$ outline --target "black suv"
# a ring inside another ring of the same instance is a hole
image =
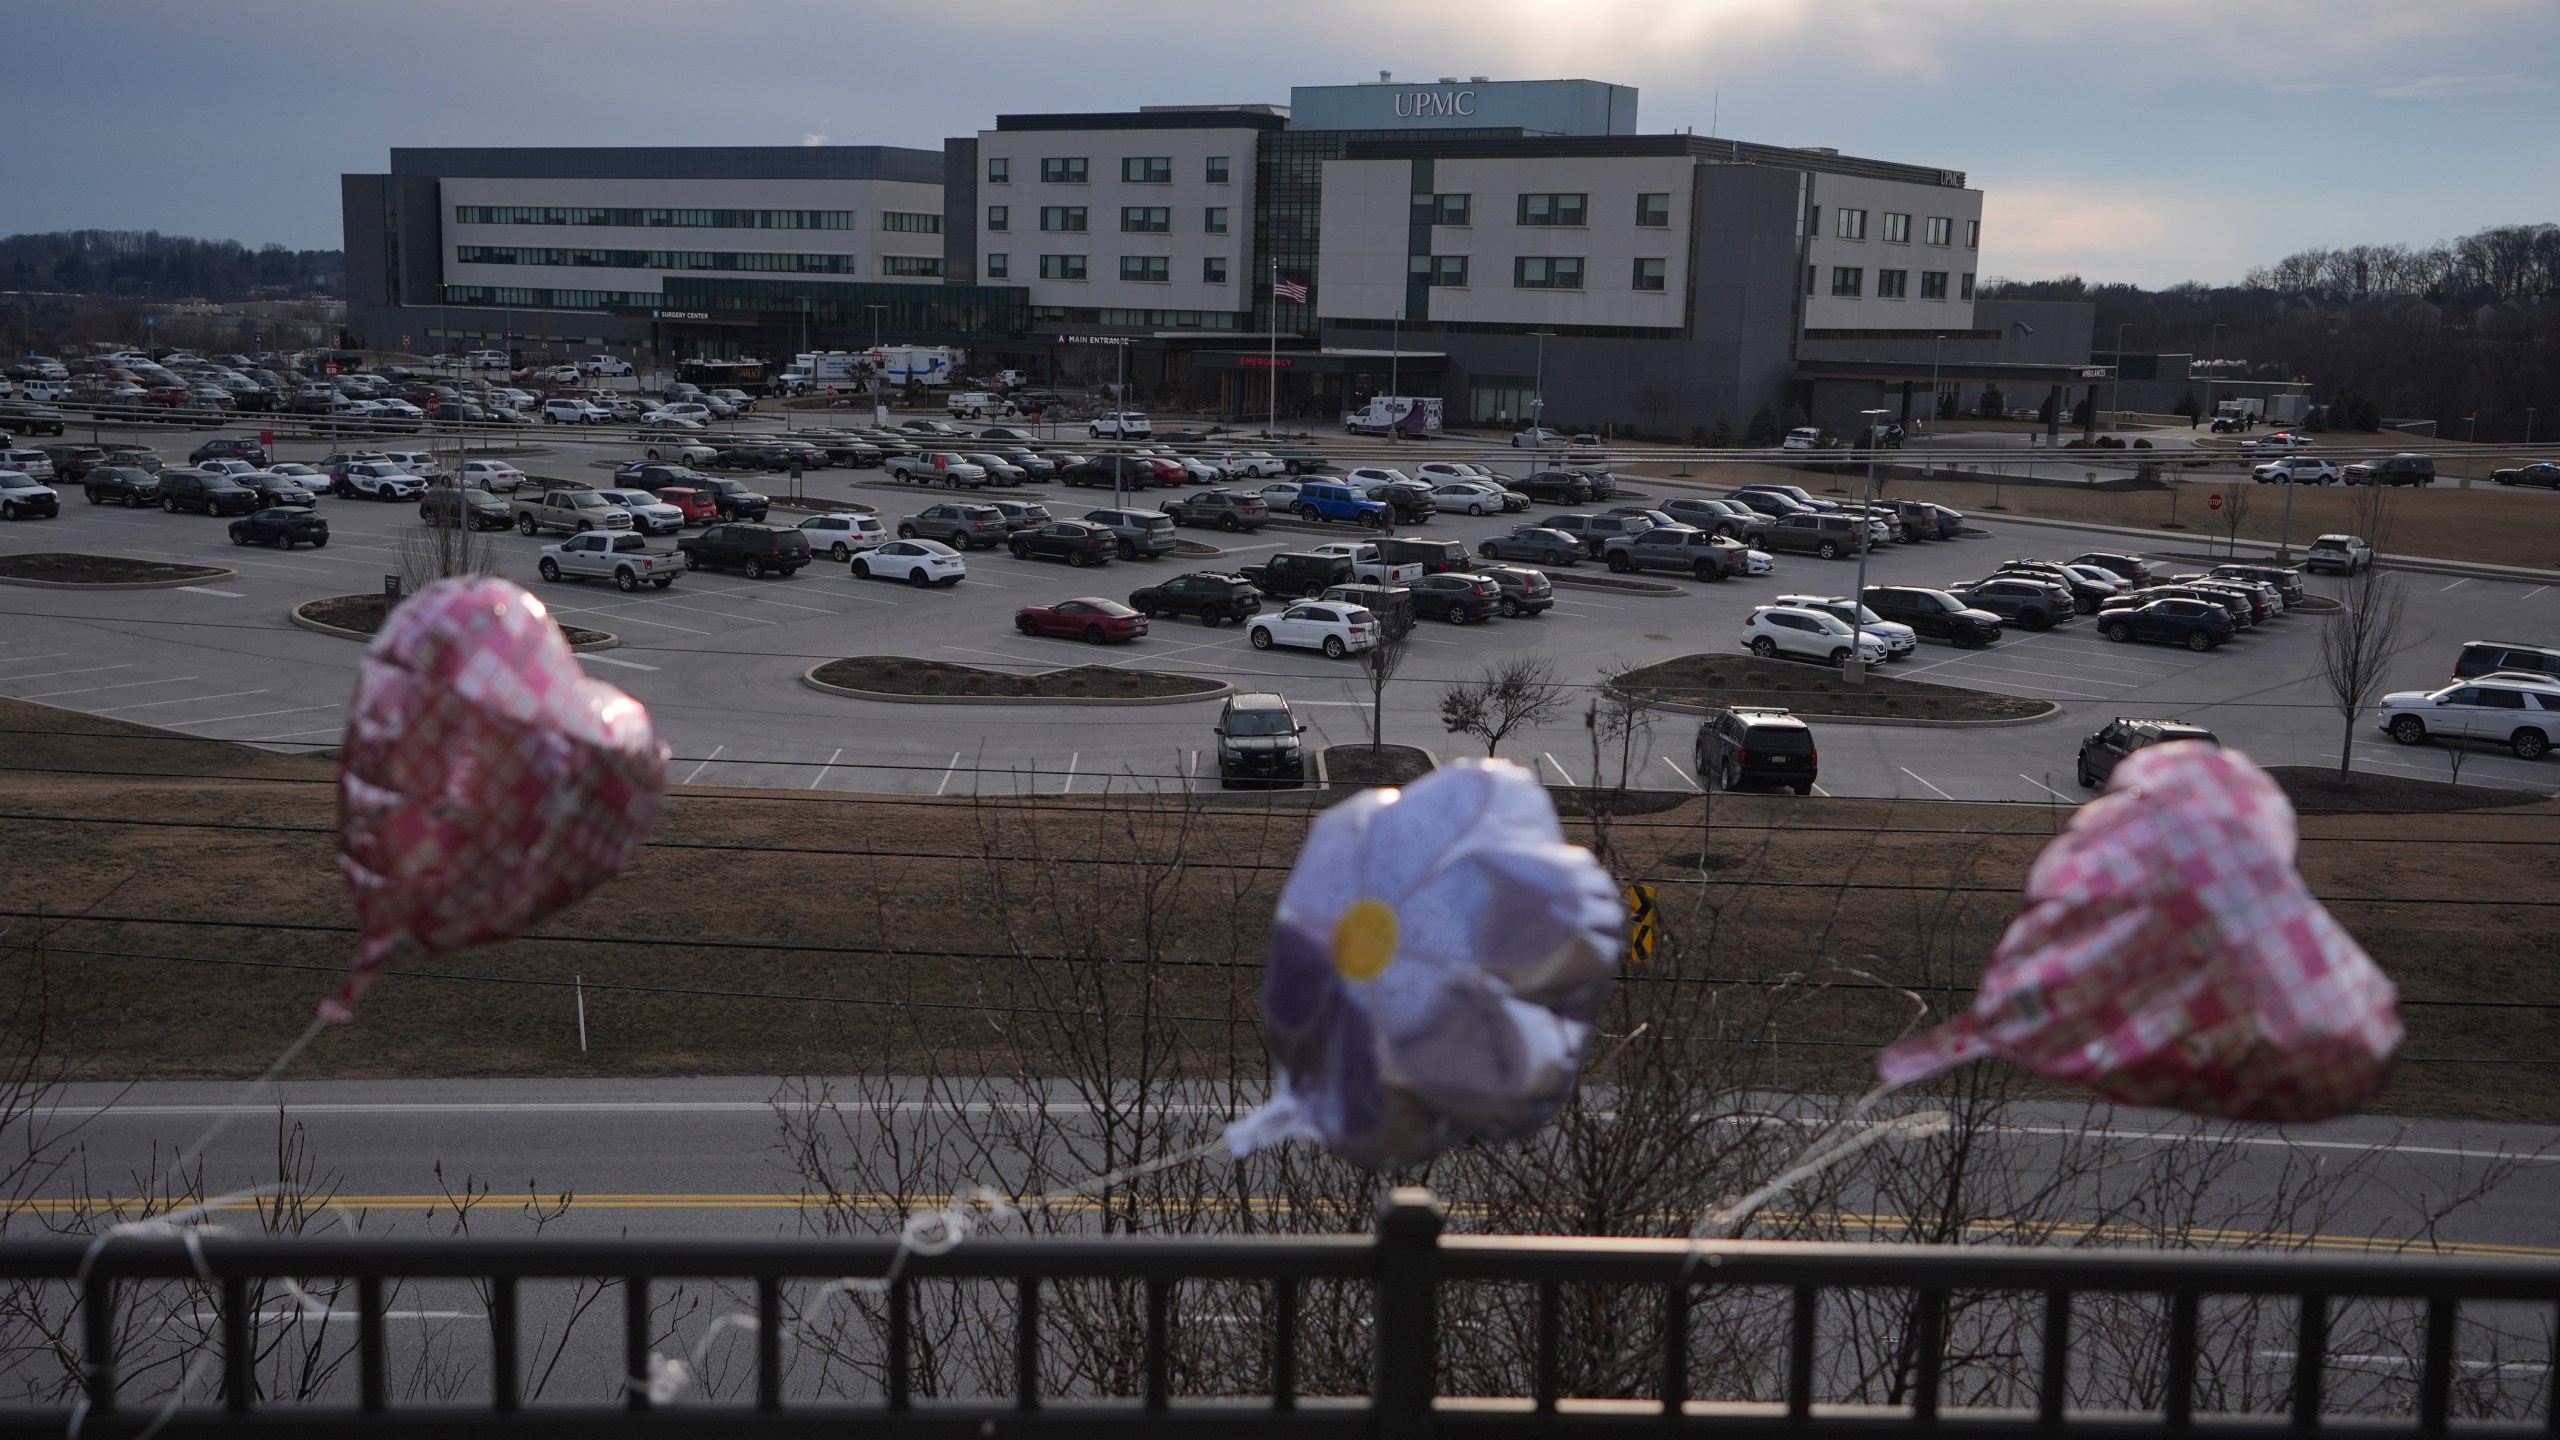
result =
[[[1242,575],[1206,571],[1187,573],[1131,593],[1127,603],[1146,616],[1197,616],[1205,625],[1214,626],[1224,621],[1241,623],[1261,609],[1260,593]]]
[[[1310,598],[1321,595],[1331,586],[1353,582],[1353,564],[1349,556],[1334,554],[1311,554],[1285,552],[1275,555],[1264,565],[1244,567],[1240,572],[1263,593],[1283,598]]]
[[[1988,611],[2029,630],[2042,631],[2070,619],[2076,612],[2076,605],[2070,594],[2057,585],[2026,577],[1994,576],[1972,584],[1947,586],[1947,593],[1978,609]]]
[[[1305,727],[1296,722],[1285,697],[1270,693],[1238,693],[1227,698],[1214,731],[1222,789],[1241,781],[1295,785],[1304,781],[1304,752],[1300,739]]]
[[[1887,586],[1867,588],[1863,593],[1866,605],[1883,619],[1909,625],[1919,637],[1945,640],[1960,648],[1980,648],[1995,643],[2002,634],[2002,617],[1994,612],[1972,607],[1948,592],[1921,587]]]
[[[1554,585],[1547,575],[1538,570],[1522,566],[1493,565],[1478,567],[1473,573],[1492,579],[1501,591],[1497,604],[1498,613],[1506,617],[1539,615],[1555,605]]]
[[[1503,481],[1505,487],[1541,504],[1583,504],[1594,498],[1592,487],[1586,478],[1564,471],[1539,471],[1520,479]]]
[[[1017,559],[1059,559],[1073,567],[1107,563],[1119,553],[1119,542],[1111,531],[1100,526],[1079,521],[1058,521],[1035,528],[1016,532],[1006,541],[1010,552]]]
[[[1441,619],[1455,626],[1489,618],[1499,612],[1501,589],[1491,577],[1461,572],[1422,575],[1410,585],[1417,614],[1423,617]]]
[[[2560,679],[2560,648],[2509,642],[2465,642],[2459,650],[2452,674],[2457,680],[2498,671],[2513,671],[2550,675]]]
[[[1389,564],[1420,563],[1426,575],[1469,570],[1474,568],[1466,546],[1460,541],[1386,538],[1378,542],[1381,560]]]
[[[128,507],[157,504],[160,492],[158,478],[149,471],[133,466],[106,465],[91,468],[83,478],[82,489],[91,504],[118,503]]]
[[[899,538],[936,540],[963,551],[983,547],[992,548],[1003,543],[1013,531],[1002,511],[991,505],[957,502],[933,505],[901,521],[895,529]]]
[[[262,503],[258,494],[225,475],[191,469],[165,471],[160,478],[160,502],[164,510],[172,514],[188,511],[213,515],[233,514],[244,515],[256,511]]]
[[[1428,486],[1407,482],[1380,482],[1354,487],[1360,495],[1386,506],[1395,523],[1426,523],[1437,514],[1437,502]]]
[[[2170,741],[2193,740],[2218,745],[2218,738],[2205,727],[2183,722],[2119,718],[2080,743],[2077,761],[2077,779],[2084,788],[2096,788],[2106,783],[2116,765],[2135,750]]]
[[[683,537],[676,542],[689,570],[707,567],[740,569],[751,579],[770,573],[788,577],[811,561],[812,553],[806,534],[796,528],[751,524],[723,524],[711,525],[697,535]]]
[[[1813,554],[1827,560],[1855,553],[1868,532],[1866,517],[1799,511],[1752,530],[1747,539],[1752,547],[1772,552],[1788,551]]]
[[[2100,631],[2107,639],[2121,643],[2138,640],[2182,645],[2198,653],[2219,647],[2234,631],[2226,612],[2205,600],[2173,597],[2151,600],[2141,605],[2108,609],[2101,617]]]
[[[54,479],[65,482],[76,481],[84,477],[89,469],[106,461],[106,452],[101,447],[77,445],[44,446],[44,451],[54,468]]]
[[[768,515],[770,501],[766,495],[750,490],[737,480],[698,477],[689,484],[708,493],[713,501],[718,517],[725,520],[762,521]],[[655,489],[645,484],[638,488]]]
[[[233,520],[228,531],[235,544],[263,543],[289,550],[300,544],[308,544],[316,548],[325,547],[330,536],[327,522],[312,510],[297,508],[267,508]]]
[[[199,465],[209,459],[240,459],[263,469],[271,463],[268,451],[258,440],[245,437],[216,437],[198,446],[188,457],[190,465]]]
[[[1693,750],[1698,782],[1713,789],[1736,790],[1752,784],[1773,784],[1792,788],[1800,795],[1810,795],[1818,778],[1818,750],[1808,725],[1787,711],[1776,708],[1715,708],[1700,725]]]
[[[2086,552],[2070,559],[2066,564],[2085,565],[2111,572],[2126,580],[2133,587],[2138,589],[2151,583],[2155,577],[2151,566],[2139,557],[2118,552]]]

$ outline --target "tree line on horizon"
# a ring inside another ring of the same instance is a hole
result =
[[[8,235],[0,240],[0,290],[172,300],[201,299],[217,302],[343,294],[345,266],[342,250],[294,250],[272,243],[253,248],[239,242],[168,235],[159,232],[89,229]]]

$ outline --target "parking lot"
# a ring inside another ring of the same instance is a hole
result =
[[[967,581],[947,591],[860,580],[826,560],[785,581],[694,571],[663,593],[538,580],[535,540],[493,531],[500,572],[533,588],[569,622],[616,633],[623,643],[581,663],[649,704],[677,757],[678,782],[813,790],[1084,793],[1133,786],[1199,785],[1215,703],[1115,707],[900,705],[813,692],[798,677],[823,660],[872,652],[1022,671],[1095,663],[1180,671],[1287,694],[1319,746],[1367,739],[1371,696],[1361,664],[1300,651],[1253,651],[1241,627],[1161,620],[1144,640],[1110,650],[1016,633],[1014,608],[1088,593],[1113,597],[1189,568],[1228,568],[1335,536],[1276,527],[1246,536],[1185,530],[1223,555],[1122,562],[1087,571],[973,551]],[[292,627],[285,612],[315,596],[377,591],[418,521],[414,506],[324,498],[333,539],[326,550],[235,548],[213,518],[83,505],[72,486],[63,517],[0,529],[0,549],[77,551],[230,566],[241,578],[177,590],[84,592],[12,588],[0,593],[0,694],[213,737],[288,747],[334,743],[360,646]],[[2286,615],[2211,653],[2105,642],[2086,618],[2042,635],[2013,629],[1996,649],[1963,652],[1929,642],[1890,674],[2058,701],[2063,715],[2020,727],[1949,729],[1816,722],[1825,794],[2056,802],[2082,798],[2071,776],[2077,739],[2118,714],[2196,719],[2267,764],[2334,764],[2343,727],[2317,681],[2315,619]],[[1606,668],[1737,646],[1743,616],[1781,592],[1846,593],[1855,564],[1787,555],[1769,576],[1714,583],[1670,580],[1683,594],[1667,598],[1562,586],[1548,615],[1459,628],[1425,621],[1385,701],[1384,736],[1448,756],[1467,747],[1437,719],[1440,689],[1511,653],[1545,651],[1566,680],[1588,686]],[[2543,639],[2558,592],[2525,584],[2414,575],[2391,689],[2440,686],[2463,639]],[[1869,583],[1944,584],[1977,578],[2002,559],[2124,547],[2122,537],[1975,517],[1966,539],[1885,547],[1870,558]],[[1563,784],[1593,780],[1580,701],[1560,723],[1507,741],[1503,752]],[[528,438],[545,452],[516,458],[530,472],[604,483],[597,461],[634,456],[629,440],[541,431]],[[805,494],[872,504],[890,524],[932,500],[870,471],[824,470],[803,477]],[[1662,717],[1635,783],[1689,789],[1691,719]],[[2356,764],[2388,773],[2447,778],[2441,751],[2398,747],[2367,724],[2354,737]],[[2463,783],[2551,790],[2552,767],[2476,749],[2461,771]],[[1474,542],[1516,521],[1447,515],[1404,532]],[[1110,501],[1105,492],[1032,488],[1004,493],[1045,500],[1063,518]],[[157,432],[138,437],[174,459],[197,437]],[[1623,478],[1627,490],[1667,498],[1687,482]],[[789,482],[776,474],[749,481],[781,498]],[[1171,492],[1150,489],[1133,501],[1151,507]],[[1566,577],[1601,575],[1588,561]]]

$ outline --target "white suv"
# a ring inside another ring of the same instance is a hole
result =
[[[841,561],[849,560],[853,552],[877,548],[890,538],[884,524],[876,516],[855,514],[819,514],[803,520],[798,527],[807,537],[813,553]]]
[[[2560,733],[2560,681],[2530,678],[2520,674],[2499,672],[2454,684],[2432,692],[2398,692],[2384,696],[2379,708],[2380,727],[2401,745],[2416,745],[2431,739],[2463,738],[2507,746],[2519,759],[2534,760],[2548,752],[2553,734]]]
[[[1784,654],[1831,664],[1844,664],[1854,646],[1863,664],[1881,665],[1887,658],[1885,643],[1871,636],[1856,634],[1846,622],[1824,611],[1786,606],[1756,607],[1743,625],[1745,647],[1766,659]]]
[[[1139,412],[1115,412],[1096,419],[1088,426],[1090,438],[1143,438],[1152,436],[1152,421],[1146,414]]]
[[[1252,647],[1265,650],[1278,646],[1319,650],[1335,659],[1374,647],[1379,629],[1372,613],[1362,607],[1335,602],[1310,601],[1291,605],[1278,615],[1255,618],[1247,632]]]
[[[603,423],[609,419],[609,414],[591,402],[581,399],[555,397],[544,402],[543,407],[544,420],[549,423],[594,424]]]
[[[434,479],[440,475],[440,467],[434,455],[426,451],[392,451],[384,451],[385,458],[398,465],[409,473],[424,479]]]
[[[1916,631],[1907,624],[1885,620],[1863,604],[1854,605],[1844,596],[1780,595],[1774,598],[1775,606],[1816,611],[1857,627],[1863,634],[1882,643],[1890,659],[1908,658],[1916,653]]]

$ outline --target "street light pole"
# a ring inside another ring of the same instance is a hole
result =
[[[2119,323],[2112,388],[2112,407],[2115,413],[2115,428],[2121,429],[2123,415],[2121,400],[2121,383],[2125,357],[2124,346],[2125,333],[2129,328],[2129,323]]]
[[[1126,506],[1124,476],[1126,431],[1124,422],[1117,417],[1126,412],[1126,357],[1128,349],[1125,337],[1121,337],[1123,342],[1114,346],[1117,357],[1117,382],[1115,386],[1115,413],[1114,430],[1118,441],[1113,452],[1114,500],[1115,508]]]
[[[1538,331],[1530,333],[1537,339],[1535,387],[1532,402],[1533,417],[1531,429],[1543,444],[1543,341],[1557,332]]]
[[[1941,404],[1939,376],[1943,337],[1943,331],[1933,333],[1932,381],[1930,391],[1928,422],[1929,447],[1933,452],[1936,430],[1936,422],[1940,415]]]
[[[885,425],[886,417],[884,384],[885,378],[885,356],[881,348],[881,317],[887,306],[880,304],[867,304],[864,308],[872,314],[874,325],[874,362],[874,426]]]
[[[1872,517],[1867,507],[1872,503],[1876,471],[1875,430],[1880,418],[1889,412],[1880,407],[1859,412],[1867,419],[1866,437],[1868,452],[1865,486],[1856,532],[1858,563],[1856,587],[1851,597],[1852,617],[1863,614],[1866,569],[1871,542],[1869,527]],[[1851,626],[1854,635],[1842,673],[1845,683],[1854,686],[1863,686],[1864,670],[1861,643],[1865,636],[1863,626],[1853,619]]]

